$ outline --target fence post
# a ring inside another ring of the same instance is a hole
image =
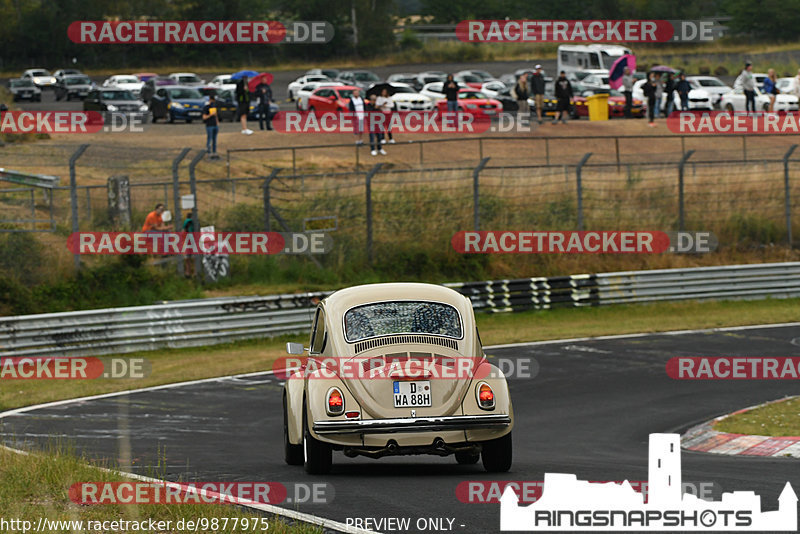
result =
[[[616,160],[617,168],[617,172],[620,172],[620,158],[619,141],[619,137],[615,137]]]
[[[473,171],[473,207],[474,227],[474,231],[478,232],[480,227],[479,202],[479,175],[490,159],[491,158],[482,158]]]
[[[179,176],[178,173],[180,163],[192,149],[184,148],[172,162],[172,176],[173,194],[174,214],[173,218],[175,231],[178,232],[182,229],[182,213],[180,201]],[[184,261],[177,261],[177,271],[179,276],[184,276]],[[228,165],[230,161],[230,152],[228,152]],[[228,173],[230,172],[228,167]]]
[[[793,244],[792,229],[790,192],[789,171],[789,159],[798,146],[797,144],[793,144],[786,153],[783,158],[784,170],[785,204],[785,212],[787,232],[787,240],[789,248],[791,249]]]
[[[367,247],[368,261],[371,265],[373,258],[373,235],[372,212],[372,206],[371,183],[373,176],[378,173],[383,165],[383,163],[377,163],[366,175],[365,181],[366,203],[366,215],[367,237]]]
[[[577,203],[577,221],[578,231],[583,231],[584,227],[582,183],[582,168],[587,161],[591,157],[592,153],[586,153],[577,165],[576,170]]]
[[[695,150],[690,150],[684,154],[679,163],[679,227],[679,231],[683,232],[685,229],[685,219],[684,196],[684,166],[688,159],[694,154]]]
[[[263,191],[263,201],[264,213],[265,231],[270,233],[271,229],[270,217],[271,205],[270,187],[271,182],[278,174],[283,169],[279,168],[274,168],[269,176],[267,177],[262,185]]]
[[[747,162],[747,145],[746,141],[747,137],[746,135],[742,135],[742,140],[743,160],[745,162]]]
[[[90,145],[88,144],[84,144],[79,146],[77,150],[72,155],[69,160],[70,184],[71,214],[72,232],[75,233],[79,231],[78,214],[78,204],[75,166],[77,161]],[[76,270],[80,268],[80,254],[74,254],[74,263]]]
[[[206,150],[200,150],[196,156],[191,161],[189,165],[190,190],[194,200],[192,210],[192,216],[194,231],[199,232],[200,230],[200,224],[198,214],[198,202],[196,186],[195,168],[206,154]],[[199,277],[202,281],[204,278],[201,273],[202,267],[200,254],[194,255],[195,276]]]

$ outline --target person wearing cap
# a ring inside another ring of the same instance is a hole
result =
[[[537,64],[534,72],[531,77],[530,84],[530,91],[533,96],[539,125],[542,124],[542,117],[543,103],[545,88],[545,81],[541,65]]]
[[[755,112],[755,80],[752,71],[752,62],[746,61],[744,70],[739,75],[735,81],[734,85],[742,88],[746,99],[746,112]]]

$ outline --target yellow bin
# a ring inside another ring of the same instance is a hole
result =
[[[608,99],[609,95],[605,93],[599,93],[587,97],[587,103],[589,114],[589,120],[594,121],[609,120],[608,105]]]

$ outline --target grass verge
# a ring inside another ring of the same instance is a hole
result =
[[[478,314],[477,319],[484,345],[591,336],[789,322],[800,320],[800,299],[744,301],[682,302],[550,310],[494,314]],[[234,374],[268,370],[275,359],[284,355],[285,341],[307,341],[306,336],[299,335],[265,340],[255,340],[200,348],[172,349],[135,353],[128,356],[147,358],[153,370],[149,377],[135,380],[105,379],[69,381],[63,380],[0,380],[0,411],[39,403],[170,383]]]
[[[261,532],[261,516],[258,512],[226,504],[185,504],[177,505],[155,504],[138,505],[130,504],[107,504],[100,506],[87,506],[76,504],[69,499],[68,490],[71,485],[78,482],[107,482],[124,481],[128,479],[90,465],[66,447],[53,444],[44,453],[20,454],[0,448],[0,500],[5,521],[13,519],[33,522],[29,529],[35,529],[40,517],[50,521],[48,528],[41,530],[50,532],[151,531],[147,528],[111,529],[90,528],[86,521],[165,521],[157,532],[182,532],[177,528],[179,520],[218,519],[221,526],[223,518],[229,518],[227,528],[198,529],[197,532],[242,532],[241,522],[237,531],[232,528],[236,517],[240,522],[246,518],[252,524],[254,518],[259,528],[251,531]],[[322,529],[303,524],[289,525],[277,517],[267,517],[268,533],[303,534],[321,533]],[[10,531],[23,531],[12,527]],[[60,521],[70,522],[56,525]]]
[[[800,396],[768,404],[742,413],[730,416],[714,425],[715,430],[723,432],[777,437],[800,436]]]

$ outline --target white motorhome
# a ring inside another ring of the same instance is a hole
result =
[[[590,70],[604,70],[607,72],[615,61],[624,54],[632,54],[631,50],[623,46],[592,44],[590,45],[560,45],[558,48],[558,70],[557,74],[564,70],[568,75],[570,72]]]

